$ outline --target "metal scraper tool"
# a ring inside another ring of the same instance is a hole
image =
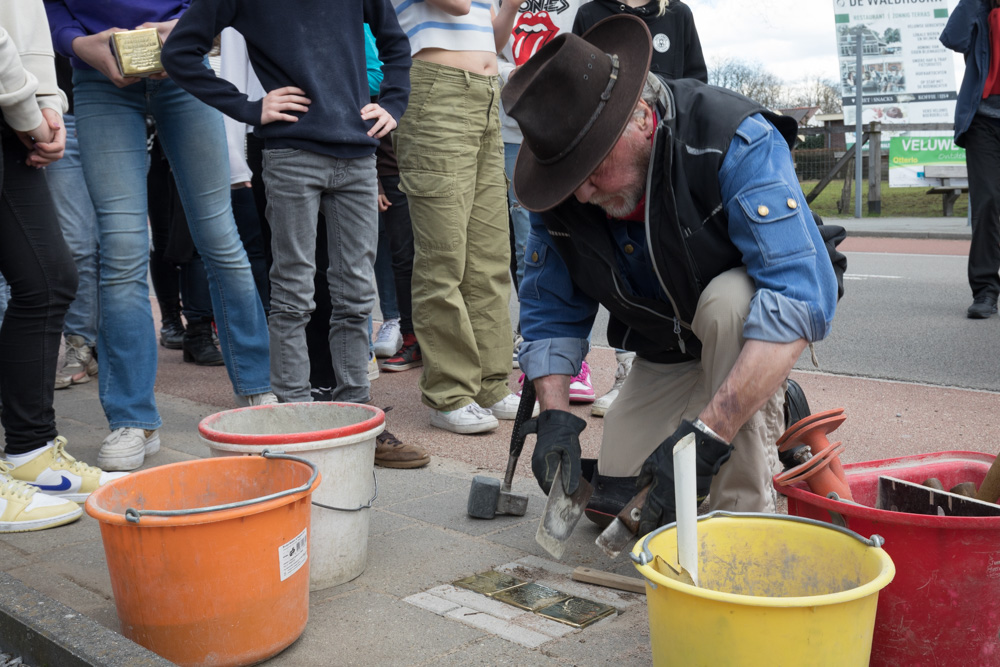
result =
[[[537,543],[555,558],[561,558],[565,550],[565,544],[582,516],[593,491],[593,486],[585,479],[581,478],[577,489],[571,496],[565,493],[561,480],[561,462],[557,467],[554,478],[535,538]]]

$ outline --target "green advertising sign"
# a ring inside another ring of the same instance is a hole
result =
[[[928,165],[964,165],[966,161],[965,150],[956,145],[951,136],[894,136],[889,141],[889,186],[894,187],[914,187],[939,185],[934,179],[927,180],[924,175],[924,167]]]

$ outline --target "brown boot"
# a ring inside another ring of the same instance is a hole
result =
[[[425,449],[415,445],[404,444],[391,433],[386,430],[376,437],[375,465],[388,468],[418,468],[427,465],[430,460],[430,456]]]

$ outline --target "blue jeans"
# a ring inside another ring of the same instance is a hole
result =
[[[505,171],[509,182],[508,189],[508,199],[510,215],[513,225],[515,254],[517,270],[517,285],[520,285],[523,279],[525,270],[524,257],[527,239],[530,228],[530,221],[528,211],[521,207],[516,198],[513,187],[513,171],[521,144],[504,143]]]
[[[153,429],[162,425],[153,394],[157,363],[157,347],[146,278],[149,248],[146,193],[146,114],[152,115],[157,124],[159,139],[171,164],[191,234],[206,267],[221,349],[235,393],[245,396],[269,391],[267,325],[247,257],[237,232],[231,208],[227,150],[221,114],[189,95],[170,80],[144,80],[120,89],[95,70],[74,71],[74,100],[84,173],[97,214],[100,245],[100,321],[98,347],[101,364],[100,397],[111,428],[134,427]]]
[[[0,326],[2,324],[10,296],[10,291],[8,283],[2,275],[0,275]]]
[[[79,284],[75,298],[66,314],[64,325],[64,335],[80,335],[89,347],[94,347],[97,341],[98,315],[98,236],[96,215],[84,177],[74,115],[68,114],[63,117],[67,135],[64,157],[45,168],[46,180],[49,187],[62,233],[73,257],[79,276]]]
[[[326,271],[331,303],[329,342],[335,385],[331,400],[366,404],[371,399],[367,370],[371,343],[368,320],[375,303],[374,265],[377,243],[377,180],[374,156],[354,159],[342,159],[298,149],[264,149],[263,174],[267,197],[266,215],[272,232],[271,305],[268,317],[272,348],[271,377],[275,392],[283,402],[310,401],[310,364],[306,340],[306,327],[315,308],[315,288],[317,221],[321,209],[326,225],[329,266]]]

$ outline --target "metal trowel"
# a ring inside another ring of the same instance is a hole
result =
[[[544,510],[535,536],[536,542],[555,558],[560,559],[565,551],[565,544],[582,516],[593,491],[593,486],[585,479],[581,477],[577,490],[571,496],[565,493],[561,480],[561,462],[557,467]]]

